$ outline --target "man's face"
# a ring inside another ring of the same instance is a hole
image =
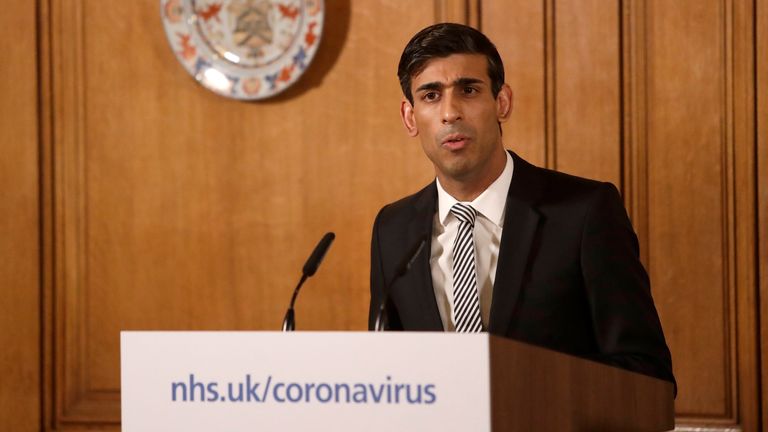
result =
[[[436,58],[428,61],[423,71],[412,78],[411,88],[414,100],[413,106],[405,99],[401,105],[401,115],[405,126],[411,136],[420,136],[423,150],[434,166],[441,183],[451,182],[486,187],[500,174],[506,161],[498,122],[506,121],[511,111],[511,90],[505,84],[495,99],[492,93],[490,79],[487,72],[488,65],[485,56],[477,54],[454,54],[444,58]]]

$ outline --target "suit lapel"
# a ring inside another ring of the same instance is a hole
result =
[[[407,275],[408,285],[414,292],[414,300],[420,303],[419,310],[424,311],[423,322],[424,330],[444,331],[435,296],[432,281],[430,263],[431,240],[432,226],[437,204],[437,191],[434,181],[425,189],[415,202],[416,215],[408,224],[407,239],[408,244],[404,244],[403,248],[411,248],[413,243],[426,236],[427,243]],[[404,254],[409,252],[404,249]]]
[[[514,162],[514,171],[508,194],[497,268],[494,285],[490,315],[489,332],[501,335],[506,334],[513,315],[528,262],[529,253],[541,216],[534,206],[543,189],[543,183],[535,168],[512,152]]]

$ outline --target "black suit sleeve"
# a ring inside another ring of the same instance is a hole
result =
[[[581,254],[583,276],[600,356],[597,360],[674,382],[670,353],[665,340],[658,315],[651,295],[649,278],[639,259],[638,241],[616,188],[611,184],[605,182],[594,197],[585,219]]]
[[[369,330],[373,330],[380,303],[383,299],[384,287],[384,278],[381,260],[381,255],[378,237],[378,233],[380,221],[381,211],[377,216],[373,226],[371,245],[370,291],[370,299],[368,325]]]

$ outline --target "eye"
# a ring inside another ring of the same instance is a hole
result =
[[[466,95],[473,95],[477,93],[478,91],[475,87],[467,86],[465,87],[463,87],[462,92]]]
[[[429,92],[424,93],[422,97],[423,100],[428,102],[435,101],[439,98],[439,93],[435,91],[427,91]]]

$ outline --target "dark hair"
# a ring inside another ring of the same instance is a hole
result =
[[[417,33],[407,44],[401,56],[398,68],[398,76],[403,93],[410,103],[413,104],[413,96],[411,90],[412,77],[422,72],[428,61],[434,58],[443,58],[455,54],[484,54],[488,63],[488,74],[491,81],[491,90],[495,99],[505,81],[503,62],[495,46],[483,33],[469,26],[453,23],[440,23],[425,28]]]

